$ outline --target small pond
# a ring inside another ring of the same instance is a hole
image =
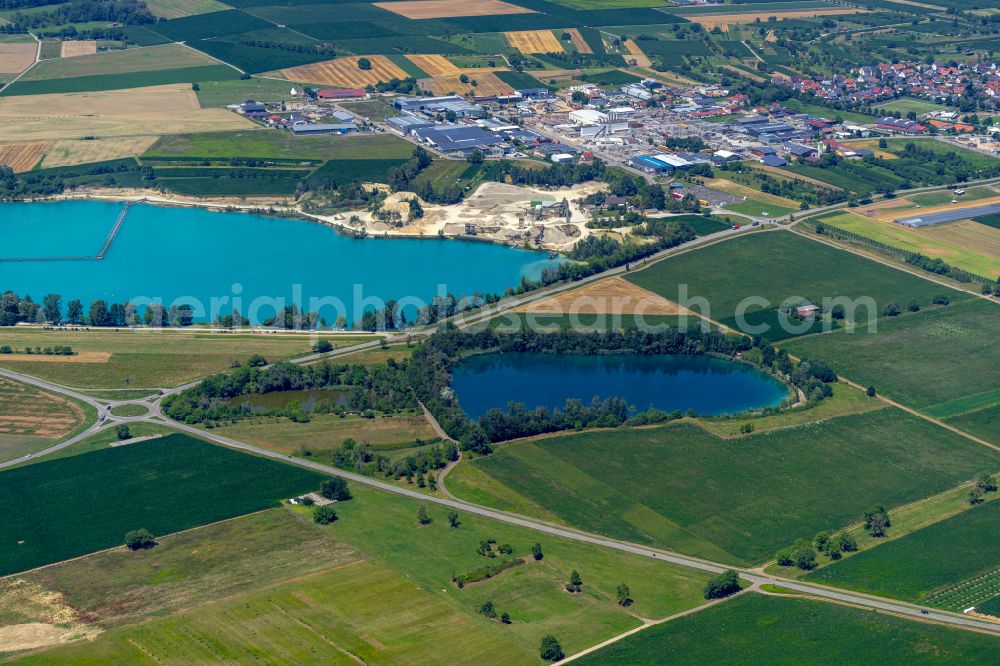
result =
[[[477,354],[464,360],[453,370],[452,385],[464,410],[476,420],[494,406],[505,410],[508,402],[520,402],[530,409],[540,406],[561,408],[568,399],[578,399],[587,404],[594,397],[621,397],[641,411],[651,407],[666,411],[694,409],[700,415],[736,414],[750,409],[779,406],[788,394],[787,386],[749,365],[710,356],[690,355],[564,355],[541,353]]]

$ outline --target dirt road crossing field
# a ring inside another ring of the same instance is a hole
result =
[[[52,146],[52,142],[35,142],[29,143],[0,144],[0,165],[10,166],[16,174],[31,170],[41,159]]]
[[[408,74],[385,56],[373,55],[341,58],[281,70],[289,80],[311,83],[332,85],[344,87],[362,87],[396,79],[406,79]],[[367,70],[361,69],[358,64],[362,57],[367,59],[372,67]]]
[[[500,0],[405,0],[401,1],[372,3],[376,6],[410,19],[428,19],[475,16],[487,16],[532,13],[537,13],[532,10],[504,2]]]
[[[517,31],[503,33],[511,47],[515,48],[524,54],[553,53],[565,52],[561,43],[550,30],[535,30],[531,31]]]

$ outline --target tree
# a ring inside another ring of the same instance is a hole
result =
[[[371,70],[372,66],[371,61],[367,58],[362,57],[357,60],[357,65],[360,70]]]
[[[450,527],[454,528],[458,528],[460,525],[459,515],[456,513],[458,512],[450,511],[447,516]]]
[[[842,552],[852,552],[857,551],[858,547],[857,541],[853,536],[846,532],[841,533],[837,539],[838,546]]]
[[[323,481],[321,485],[320,493],[324,498],[336,501],[345,501],[352,498],[348,485],[347,480],[341,477],[332,477]]]
[[[419,201],[415,196],[408,201],[408,210],[409,220],[419,219],[424,216],[424,211]]]
[[[738,572],[732,570],[728,570],[716,577],[710,580],[706,586],[704,592],[705,599],[712,599],[723,598],[732,595],[740,590],[739,576]]]
[[[125,534],[124,543],[127,549],[132,551],[152,548],[156,543],[155,539],[151,533],[145,529],[139,529],[130,531]]]
[[[61,296],[58,294],[50,293],[45,296],[43,300],[43,306],[42,310],[45,320],[52,324],[57,324],[61,323]]]
[[[552,635],[547,635],[541,640],[540,647],[540,655],[543,660],[554,662],[562,660],[565,655],[558,640]]]
[[[866,393],[867,397],[871,398],[876,396],[876,388],[873,386],[868,386],[866,390]]]
[[[626,608],[634,602],[630,595],[630,590],[627,584],[622,583],[617,586],[617,592],[618,604]]]
[[[880,505],[875,505],[865,512],[864,517],[864,529],[873,537],[879,538],[884,537],[891,524],[887,511]]]
[[[493,602],[488,600],[482,604],[478,612],[488,618],[495,618],[497,614],[495,610],[495,606]]]
[[[316,353],[327,353],[333,350],[333,345],[329,340],[323,339],[317,342],[313,347],[313,351]]]
[[[77,299],[73,299],[68,302],[67,307],[67,319],[70,324],[75,325],[80,324],[83,316],[83,309],[81,301]]]
[[[502,624],[511,624],[511,619],[509,613],[505,612],[501,614],[501,620]]]
[[[421,525],[429,525],[432,521],[427,512],[426,504],[420,504],[418,508],[418,523]]]
[[[117,426],[116,431],[116,435],[118,440],[122,441],[130,439],[131,435],[129,427],[127,424],[122,424]]]
[[[259,354],[254,354],[248,359],[247,364],[248,366],[253,368],[254,367],[258,368],[266,366],[268,363],[265,357]]]
[[[532,554],[535,561],[541,561],[544,556],[541,547],[539,543],[535,543],[532,548]]]
[[[984,492],[997,492],[998,486],[996,481],[992,474],[983,472],[977,475],[974,481],[976,487],[980,487]]]
[[[582,579],[578,571],[574,569],[571,573],[569,581],[566,586],[566,590],[570,592],[577,593],[581,591],[582,587]]]
[[[110,320],[110,313],[106,301],[98,299],[91,303],[89,314],[90,324],[93,326],[105,326],[109,324]]]
[[[313,513],[313,519],[315,523],[322,525],[327,525],[335,522],[338,518],[335,510],[332,505],[324,505],[316,508]]]
[[[890,302],[885,305],[883,309],[883,316],[893,317],[900,314],[900,309],[897,303]]]
[[[472,151],[468,154],[467,161],[471,164],[481,164],[485,161],[485,156],[482,150],[477,148]]]

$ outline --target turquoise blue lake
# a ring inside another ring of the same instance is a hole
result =
[[[536,279],[544,268],[555,263],[547,254],[481,242],[438,239],[355,239],[317,223],[197,209],[134,205],[103,261],[0,261],[0,290],[12,290],[40,301],[46,293],[61,293],[65,302],[76,297],[86,304],[95,299],[143,304],[154,298],[168,305],[178,300],[203,304],[196,320],[210,319],[212,299],[229,298],[216,307],[223,314],[230,314],[234,297],[239,299],[241,312],[256,323],[296,300],[306,309],[316,309],[331,324],[340,313],[353,322],[380,300],[412,298],[428,303],[436,294],[501,293],[524,278]],[[99,252],[124,205],[92,201],[0,203],[0,258],[94,256]],[[309,308],[311,298],[340,302],[343,312],[333,305]],[[411,317],[416,308],[406,308]]]
[[[694,409],[700,415],[736,414],[750,409],[779,406],[788,394],[787,388],[780,382],[748,365],[714,357],[695,355],[562,355],[542,353],[477,354],[464,360],[453,370],[452,385],[463,408],[472,418],[477,419],[493,407],[506,409],[508,402],[521,402],[530,410],[541,405],[549,408],[562,407],[567,399],[576,398],[587,404],[595,397],[621,397],[640,411],[653,407],[665,411]]]

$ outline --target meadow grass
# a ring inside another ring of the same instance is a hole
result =
[[[994,443],[1000,445],[1000,404],[991,407],[970,412],[947,420],[948,424]]]
[[[311,352],[310,338],[304,335],[254,335],[197,333],[165,329],[157,330],[119,331],[95,329],[88,331],[48,331],[31,328],[0,329],[0,344],[22,349],[26,346],[70,346],[74,352],[102,352],[111,354],[106,362],[73,362],[44,360],[44,356],[25,361],[8,359],[0,354],[0,367],[38,377],[68,386],[89,388],[168,387],[179,385],[206,375],[225,371],[235,362],[245,362],[253,354],[260,354],[271,361],[301,356]],[[373,339],[367,335],[347,336],[338,335],[327,337],[337,347],[348,346]]]
[[[711,308],[701,314],[732,327],[738,324],[734,316],[741,301],[750,296],[766,298],[769,306],[753,305],[746,310],[748,324],[775,319],[777,307],[786,299],[799,297],[820,305],[824,297],[873,298],[876,305],[874,313],[859,307],[854,320],[859,323],[880,315],[884,305],[889,302],[900,303],[903,307],[914,298],[926,307],[938,293],[948,293],[954,302],[969,296],[853,254],[791,233],[779,232],[749,234],[657,262],[628,276],[629,281],[677,302],[685,284],[689,298],[703,297]],[[773,328],[763,334],[773,339],[785,338],[786,332]]]
[[[350,438],[361,444],[368,443],[375,449],[381,451],[414,446],[418,439],[425,442],[437,438],[423,415],[377,417],[369,419],[356,416],[342,417],[332,414],[314,414],[310,423],[295,423],[284,417],[265,417],[242,420],[236,423],[215,428],[217,434],[257,445],[280,453],[292,455],[307,455],[327,464],[334,452],[340,448],[343,441]]]
[[[292,88],[301,89],[300,85],[292,82],[272,80],[254,77],[248,80],[235,80],[213,81],[200,83],[197,93],[198,100],[202,108],[226,106],[233,104],[238,104],[250,99],[262,102],[277,102],[290,98],[290,92]]]
[[[1000,567],[1000,554],[996,547],[996,536],[1000,527],[1000,502],[991,501],[972,509],[826,567],[807,575],[805,579],[896,598],[920,602],[937,591],[967,579],[984,574]]]
[[[768,596],[751,592],[686,617],[647,629],[580,659],[580,665],[597,666],[628,663],[633,666],[650,666],[664,663],[748,665],[769,664],[794,665],[806,662],[871,664],[909,666],[963,665],[974,666],[996,660],[996,637],[947,627],[915,622],[901,618],[808,599]],[[877,655],[871,652],[871,645],[877,645]]]
[[[852,333],[841,331],[805,337],[781,344],[789,353],[801,357],[820,357],[829,362],[834,371],[864,386],[875,386],[878,391],[910,407],[925,408],[947,401],[1000,388],[1000,368],[995,361],[997,354],[993,331],[1000,320],[1000,309],[997,304],[975,299],[896,317],[883,317],[878,321],[877,333],[859,329]],[[906,300],[899,303],[904,308]]]
[[[1000,464],[999,454],[897,409],[885,409],[732,439],[720,439],[696,426],[684,423],[661,427],[595,431],[534,439],[502,445],[494,455],[459,465],[448,478],[449,489],[463,498],[472,487],[476,501],[511,511],[540,505],[567,524],[617,538],[669,547],[690,554],[727,562],[761,562],[799,537],[810,538],[819,531],[852,525],[873,502],[895,507],[946,490],[970,479],[976,472]],[[494,497],[490,487],[479,483],[484,474],[497,482],[502,493]],[[482,475],[466,475],[469,468],[478,470]]]
[[[767,212],[769,217],[782,217],[796,211],[796,208],[784,207],[759,201],[751,198],[741,202],[732,204],[727,204],[725,208],[732,211],[742,213],[756,217],[763,217],[762,212]]]
[[[338,522],[323,528],[311,524],[309,509],[272,511],[164,539],[162,546],[143,553],[110,552],[30,574],[33,580],[94,612],[103,625],[119,625],[93,642],[57,648],[27,660],[39,663],[85,659],[104,663],[133,661],[151,655],[165,661],[262,658],[280,661],[342,663],[350,653],[370,663],[437,663],[444,652],[452,663],[534,664],[542,635],[557,633],[566,651],[576,651],[640,624],[632,613],[657,619],[698,605],[707,574],[548,536],[460,512],[460,527],[449,527],[445,508],[429,506],[430,525],[418,525],[415,501],[352,485],[353,500],[337,504]],[[532,544],[540,541],[545,559],[529,562],[485,582],[459,589],[449,582],[453,575],[482,566],[487,560],[476,553],[480,541],[490,538],[512,545],[514,558],[529,554]],[[479,615],[476,610],[487,599],[512,617],[509,626]],[[616,604],[615,588],[622,581],[630,586],[634,603],[627,612]],[[570,596],[562,588],[573,568],[583,576],[583,592]],[[86,574],[109,569],[117,573],[92,581]],[[171,615],[133,626],[120,626],[167,613]]]
[[[401,138],[387,134],[371,136],[321,136],[295,137],[291,133],[265,130],[247,130],[231,132],[212,132],[177,135],[163,137],[144,154],[144,158],[177,159],[228,159],[232,157],[295,160],[372,159],[408,159],[413,151],[413,145]]]
[[[205,66],[162,69],[151,71],[118,73],[87,76],[76,76],[65,78],[52,78],[33,81],[25,80],[3,89],[2,96],[57,94],[118,90],[173,84],[234,79],[240,74],[228,65],[215,64]]]
[[[275,506],[280,499],[318,488],[321,475],[309,471],[218,447],[184,435],[175,435],[24,466],[0,473],[0,505],[7,517],[0,526],[0,542],[7,544],[0,553],[0,574],[13,573],[121,544],[126,531],[143,528],[160,535]]]

